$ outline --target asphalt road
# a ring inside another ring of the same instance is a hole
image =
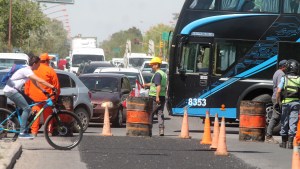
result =
[[[215,156],[213,151],[209,150],[209,145],[200,145],[197,139],[177,139],[155,136],[151,138],[139,137],[126,137],[122,136],[116,137],[108,137],[86,136],[80,146],[79,149],[82,161],[87,164],[88,168],[97,168],[114,169],[118,168],[127,169],[152,169],[156,168],[173,169],[184,169],[205,168],[216,169],[220,168],[225,169],[249,169],[256,168],[246,164],[241,160],[232,155],[224,157],[225,156]]]
[[[48,169],[69,168],[77,169],[88,168],[128,168],[132,169],[149,168],[231,168],[251,168],[274,169],[280,169],[291,168],[291,164],[292,150],[282,149],[277,145],[258,142],[243,142],[238,140],[239,136],[239,129],[238,124],[226,124],[226,130],[227,148],[230,156],[225,157],[215,156],[213,151],[209,150],[208,146],[199,144],[204,130],[201,118],[189,117],[189,133],[192,139],[181,139],[178,137],[181,129],[182,117],[178,117],[166,116],[165,126],[166,124],[165,136],[161,137],[158,136],[157,120],[153,127],[153,137],[130,137],[126,136],[126,128],[111,128],[113,136],[109,137],[99,136],[102,132],[102,124],[91,124],[86,132],[80,145],[71,151],[58,151],[49,146],[43,137],[41,132],[38,137],[33,140],[17,140],[23,145],[23,151],[21,156],[14,167],[17,169],[32,169],[39,168]]]

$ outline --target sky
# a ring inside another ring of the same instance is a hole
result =
[[[97,37],[98,42],[109,39],[112,34],[123,30],[127,30],[135,26],[142,31],[142,33],[146,32],[151,27],[161,23],[169,25],[172,25],[173,17],[173,13],[180,13],[181,8],[185,0],[74,0],[76,4],[69,5],[65,5],[46,3],[42,3],[47,7],[42,7],[43,11],[51,18],[55,18],[64,22],[65,24],[70,26],[70,36],[73,37],[80,34],[84,37]],[[66,23],[68,19],[69,23]],[[62,10],[66,9],[66,11]]]

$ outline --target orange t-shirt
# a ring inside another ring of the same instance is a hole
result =
[[[40,65],[37,70],[34,70],[35,75],[53,85],[57,90],[57,94],[55,98],[51,98],[54,99],[56,101],[60,93],[60,87],[58,78],[56,73],[53,68],[44,63],[40,63]],[[35,86],[31,80],[30,80],[25,83],[25,87],[24,90],[27,95],[36,102],[38,102],[46,100],[47,98],[40,89]],[[38,85],[50,94],[52,93],[52,89],[48,87],[41,84]]]

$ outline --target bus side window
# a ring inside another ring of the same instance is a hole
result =
[[[226,73],[231,65],[236,61],[236,48],[230,44],[220,44],[218,47],[216,59],[216,70],[213,72],[218,75],[222,75]]]
[[[300,13],[299,10],[299,8],[300,0],[285,0],[284,3],[284,13]]]
[[[189,7],[191,9],[214,9],[214,6],[215,0],[194,0]]]
[[[221,10],[227,10],[236,11],[236,8],[240,0],[222,0],[221,3]]]

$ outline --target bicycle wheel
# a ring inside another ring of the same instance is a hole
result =
[[[6,109],[0,108],[0,139],[8,142],[9,141],[15,141],[18,137],[20,129],[20,125],[17,117],[16,114],[15,114],[11,116],[12,113],[8,110]]]
[[[83,136],[83,126],[79,118],[73,113],[68,111],[62,110],[60,110],[57,114],[53,114],[48,117],[45,123],[44,129],[45,137],[47,141],[53,148],[61,150],[69,150],[77,146],[80,142]],[[73,131],[78,131],[76,132]]]

